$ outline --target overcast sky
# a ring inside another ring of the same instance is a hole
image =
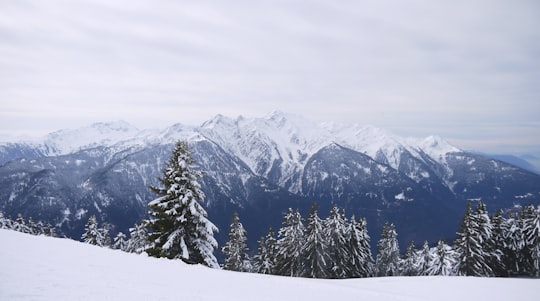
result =
[[[196,125],[219,113],[233,117],[240,115],[251,117],[263,116],[276,109],[302,115],[312,120],[339,121],[374,125],[404,136],[440,135],[461,148],[494,152],[533,153],[540,155],[540,1],[535,0],[367,1],[306,0],[234,1],[46,0],[0,0],[0,134],[23,134],[38,135],[58,129],[82,126],[97,121],[125,120],[140,128],[162,128],[177,122]]]

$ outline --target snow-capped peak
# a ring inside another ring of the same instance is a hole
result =
[[[135,136],[140,132],[137,128],[124,121],[115,121],[117,122],[96,123],[76,129],[66,129],[57,131],[46,135],[43,139],[43,144],[46,146],[45,153],[58,155],[70,153],[81,149],[99,146],[110,146]]]
[[[432,158],[440,162],[444,157],[448,153],[457,152],[461,152],[462,150],[450,144],[445,140],[438,136],[431,135],[433,136],[429,136],[422,140],[417,142],[418,147]]]

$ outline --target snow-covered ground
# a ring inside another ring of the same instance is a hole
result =
[[[29,235],[7,230],[0,230],[0,300],[233,300],[237,301],[286,300],[431,300],[540,300],[539,290],[540,280],[460,277],[402,277],[338,280],[304,279],[231,272],[188,265],[181,262],[154,258],[86,245],[72,240]]]

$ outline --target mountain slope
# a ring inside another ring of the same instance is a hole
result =
[[[455,277],[403,277],[336,280],[308,279],[242,273],[211,269],[201,266],[187,265],[180,261],[159,259],[97,247],[65,239],[29,235],[0,229],[0,240],[4,244],[0,250],[0,300],[7,300],[206,300],[331,300],[337,298],[341,300],[433,300],[434,296],[439,300],[520,300],[525,301],[537,299],[536,288],[537,280],[525,279]],[[179,283],[182,288],[178,290]]]
[[[0,210],[13,217],[19,213],[55,223],[69,236],[79,238],[87,218],[94,213],[102,223],[108,223],[113,233],[126,230],[144,216],[146,204],[155,197],[147,187],[156,184],[174,143],[179,139],[188,140],[195,160],[204,175],[201,181],[210,218],[221,228],[217,241],[224,244],[232,212],[237,210],[249,232],[250,246],[254,249],[256,240],[267,231],[268,226],[280,228],[282,214],[288,207],[299,208],[304,215],[314,201],[318,202],[323,218],[332,203],[337,203],[351,215],[367,217],[371,237],[375,243],[385,220],[395,223],[403,246],[411,241],[435,241],[440,238],[453,239],[468,198],[482,198],[491,211],[501,208],[511,209],[515,206],[540,203],[540,176],[504,162],[460,150],[435,135],[422,139],[400,137],[374,127],[354,124],[318,123],[280,112],[274,112],[263,118],[230,118],[219,115],[197,127],[176,124],[160,131],[139,130],[125,123],[99,123],[79,129],[58,131],[34,142],[0,143]]]

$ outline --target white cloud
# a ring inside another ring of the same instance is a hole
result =
[[[512,138],[523,135],[531,140],[538,136],[540,77],[540,20],[537,16],[540,6],[537,1],[326,1],[149,1],[21,0],[0,2],[0,132],[13,132],[50,130],[92,120],[125,119],[139,126],[164,126],[174,122],[199,123],[215,114],[260,116],[274,109],[299,113],[314,119],[369,123],[408,135],[438,134],[460,141],[483,136],[481,130],[487,128],[509,143],[522,143]],[[528,126],[514,127],[518,123]]]

